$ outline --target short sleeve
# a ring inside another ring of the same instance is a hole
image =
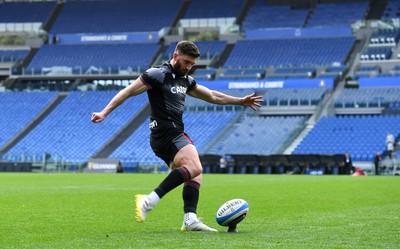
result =
[[[161,85],[164,79],[164,73],[159,69],[161,68],[149,68],[140,76],[144,84],[148,85],[152,88],[156,88],[160,85]]]
[[[189,86],[187,90],[188,92],[192,90],[196,89],[197,85],[196,81],[195,80],[192,76],[188,76]]]

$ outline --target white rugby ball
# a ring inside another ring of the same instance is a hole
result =
[[[246,216],[249,211],[249,206],[247,202],[245,200],[241,199],[234,199],[226,202],[219,208],[216,214],[216,220],[219,225],[224,226],[232,226],[237,224],[241,222]]]

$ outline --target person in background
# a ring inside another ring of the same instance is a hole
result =
[[[392,132],[387,132],[386,141],[387,154],[390,159],[392,159],[392,154],[394,150],[394,136],[390,133]]]
[[[226,156],[222,155],[219,162],[220,162],[220,173],[226,173],[227,162],[225,157]]]
[[[381,152],[377,152],[374,158],[375,174],[375,175],[379,175],[379,163],[382,159],[380,153]]]
[[[352,160],[349,152],[347,151],[345,155],[345,156],[344,162],[345,174],[352,174],[355,170],[353,166]]]

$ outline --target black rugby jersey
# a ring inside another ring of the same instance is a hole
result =
[[[185,102],[186,93],[196,88],[197,86],[195,80],[190,76],[180,76],[174,73],[174,69],[168,61],[161,66],[148,69],[141,76],[141,80],[151,88],[147,92],[149,101],[151,106],[150,125],[152,137],[159,137],[170,134],[182,133],[184,130],[184,125],[182,120]]]

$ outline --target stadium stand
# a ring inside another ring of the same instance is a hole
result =
[[[289,88],[285,89],[269,89],[263,96],[264,101],[262,105],[271,106],[297,106],[318,105],[320,102],[326,90],[327,89],[321,88]]]
[[[379,29],[373,32],[373,33],[370,39],[370,44],[379,45],[383,44],[384,45],[394,45],[399,41],[400,37],[400,29],[396,28],[392,28],[394,29]]]
[[[2,115],[0,115],[0,124],[2,128],[0,130],[0,147],[3,146],[19,132],[23,129],[57,96],[58,92],[0,92],[0,108],[2,111]]]
[[[133,32],[158,31],[163,28],[171,25],[177,10],[182,3],[180,0],[156,1],[158,0],[140,1],[116,0],[111,2],[107,1],[67,1],[64,6],[62,11],[51,29],[50,33],[55,34],[93,33],[110,33]],[[148,18],[155,15],[158,18]]]
[[[77,91],[69,93],[67,97],[36,127],[4,156],[5,159],[15,157],[17,157],[22,154],[27,154],[32,156],[36,154],[41,155],[46,152],[52,156],[58,154],[65,160],[76,163],[82,163],[92,156],[95,152],[117,133],[132,117],[136,113],[147,103],[145,94],[138,96],[133,100],[123,105],[110,116],[108,120],[95,126],[90,120],[90,114],[94,111],[102,109],[117,92],[115,91],[107,91],[81,92]],[[18,102],[22,109],[25,104]]]
[[[34,1],[30,2],[26,2],[20,1],[22,2],[2,2],[0,5],[0,23],[42,23],[46,22],[50,15],[52,11],[55,7],[56,3],[55,1],[45,2],[38,2]]]
[[[390,59],[392,55],[392,49],[389,47],[370,47],[366,49],[361,56],[361,60],[383,60]]]
[[[254,40],[243,40],[237,42],[224,66],[226,68],[254,68],[281,67],[306,67],[322,65],[329,66],[334,63],[345,64],[345,59],[355,41],[355,37],[335,37],[331,38],[308,38],[288,39]]]
[[[27,49],[0,49],[0,62],[3,63],[10,62],[23,61],[29,52],[29,50]]]
[[[306,20],[309,13],[309,9],[291,9],[289,5],[283,6],[271,6],[267,5],[266,1],[257,0],[255,4],[251,7],[246,18],[243,23],[243,27],[245,30],[249,29],[268,28],[291,27],[299,28],[304,26]]]
[[[187,0],[147,1],[74,1],[0,3],[0,29],[8,22],[46,22],[47,34],[69,34],[75,36],[121,33],[140,34],[152,31],[160,35],[164,40],[137,41],[86,43],[81,42],[45,44],[29,50],[2,48],[0,54],[2,61],[17,61],[14,69],[26,68],[21,75],[14,75],[7,79],[6,90],[27,89],[30,84],[40,84],[41,89],[69,80],[74,89],[85,89],[82,85],[103,81],[111,85],[118,81],[135,79],[139,73],[155,62],[162,62],[171,58],[176,41],[224,25],[227,29],[219,29],[217,41],[204,41],[200,35],[196,43],[203,54],[193,74],[197,82],[235,96],[242,96],[256,92],[266,99],[259,112],[254,113],[240,106],[218,106],[187,96],[185,118],[188,133],[194,141],[200,154],[219,156],[224,154],[243,155],[277,160],[273,165],[311,160],[312,155],[324,156],[337,155],[350,151],[355,161],[366,163],[372,161],[372,156],[378,151],[385,154],[384,140],[387,130],[399,137],[399,96],[397,79],[400,74],[398,63],[400,51],[399,45],[398,2],[389,0],[379,22],[366,23],[364,19],[376,9],[369,9],[369,1],[323,1],[298,8],[283,0],[277,7],[270,1]],[[71,91],[63,101],[13,147],[2,155],[3,160],[16,162],[49,156],[48,161],[58,158],[81,165],[106,147],[110,150],[106,157],[120,159],[126,172],[136,172],[138,168],[164,164],[153,153],[148,145],[149,130],[147,121],[139,122],[131,134],[122,133],[133,116],[147,104],[146,96],[142,95],[117,109],[104,123],[93,125],[90,121],[90,112],[101,109],[117,91]],[[21,93],[0,93],[11,97],[0,97],[0,104],[5,113],[1,122],[6,127],[0,137],[3,146],[15,137],[18,132],[36,118],[49,102],[61,93],[44,91],[39,98],[36,92]],[[245,37],[248,30],[270,30],[275,36],[252,38]],[[228,89],[238,83],[249,83],[252,87],[243,89]],[[109,142],[122,139],[123,143],[110,147]],[[29,112],[23,121],[17,114]],[[366,82],[374,87],[365,87],[365,79],[372,80]],[[343,27],[344,32],[330,32]],[[51,7],[36,9],[41,4]],[[10,128],[10,119],[17,124]],[[328,88],[324,82],[333,82]],[[346,86],[359,87],[347,90]],[[308,108],[306,113],[298,110]],[[281,170],[269,172],[286,173]],[[303,82],[317,82],[308,85]],[[9,71],[0,68],[2,73]]]
[[[368,1],[358,1],[354,2],[328,3],[321,3],[317,4],[306,26],[308,27],[323,26],[342,26],[349,25],[359,20],[363,20],[365,18],[368,7]]]
[[[349,151],[355,161],[372,161],[375,154],[379,151],[383,156],[386,149],[385,144],[386,135],[387,131],[396,131],[393,136],[398,137],[400,129],[400,115],[394,115],[386,116],[380,115],[344,115],[346,116],[323,117],[319,121],[294,151],[295,154],[305,154],[309,153],[326,154],[335,154],[342,153]]]
[[[254,117],[246,116],[243,120],[227,131],[227,135],[219,141],[214,144],[208,152],[210,154],[267,154],[282,153],[279,150],[290,137],[290,135],[303,125],[306,119],[304,116],[292,117]]]
[[[398,18],[400,17],[400,2],[396,0],[389,0],[385,8],[384,15],[383,13],[382,19],[385,20],[389,19]]]
[[[336,99],[335,103],[335,107],[340,108],[352,108],[356,107],[360,108],[371,107],[383,107],[387,106],[392,103],[400,101],[400,88],[396,87],[370,87],[372,88],[349,89],[344,89],[340,96]]]
[[[42,45],[38,52],[26,69],[26,73],[43,74],[58,72],[65,70],[64,74],[71,74],[100,73],[107,74],[112,73],[117,74],[121,70],[131,69],[129,71],[142,71],[148,68],[157,50],[159,45],[155,43],[118,43],[114,44],[83,44],[49,45]]]
[[[185,113],[184,120],[187,132],[191,137],[200,153],[204,153],[210,142],[227,126],[239,115],[237,112],[233,111],[225,112],[189,112]],[[146,165],[147,164],[162,163],[161,159],[155,157],[153,152],[150,147],[148,141],[150,133],[148,126],[148,121],[146,121],[120,146],[109,156],[112,158],[120,158],[123,164],[124,169],[131,170],[130,168],[134,168],[138,163]],[[218,120],[218,123],[213,121]],[[136,148],[133,151],[132,148]]]
[[[243,1],[237,0],[206,0],[202,1],[191,1],[189,8],[185,14],[183,19],[193,19],[206,18],[227,17],[237,17],[239,13],[241,6],[242,8]]]
[[[200,41],[195,43],[201,52],[200,60],[203,59],[211,59],[221,54],[227,43],[226,41]],[[176,43],[171,43],[168,47],[166,51],[164,53],[163,58],[167,60],[168,59],[172,58],[172,56],[176,46]]]

